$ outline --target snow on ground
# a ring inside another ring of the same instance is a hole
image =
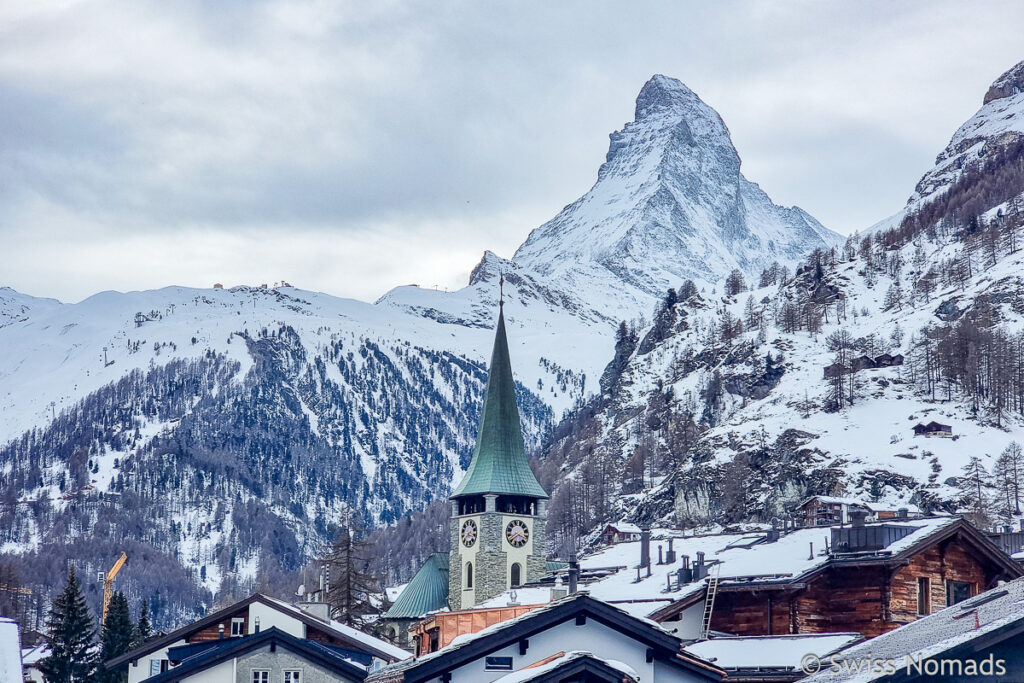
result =
[[[198,358],[211,348],[243,364],[241,375],[252,365],[243,340],[231,335],[247,330],[253,335],[282,323],[293,326],[310,350],[328,342],[335,333],[387,343],[405,340],[425,348],[446,351],[486,363],[489,359],[496,308],[496,283],[484,283],[457,293],[421,292],[422,298],[456,300],[458,313],[473,299],[480,308],[462,324],[434,320],[387,303],[377,305],[286,287],[270,289],[239,287],[228,290],[174,287],[142,292],[103,292],[72,305],[20,295],[8,289],[0,290],[0,315],[16,320],[0,327],[0,439],[0,443],[50,421],[54,415],[91,392],[124,376],[132,369],[143,369],[177,358]],[[569,370],[587,375],[591,389],[611,353],[612,321],[585,320],[506,285],[506,317],[517,380],[534,389],[540,381],[546,388],[557,385],[553,375],[539,363],[542,356]],[[546,389],[538,393],[558,414],[575,403],[580,394]],[[137,312],[148,318],[138,326],[135,321]]]

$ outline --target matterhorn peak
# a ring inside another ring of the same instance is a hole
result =
[[[815,248],[828,248],[840,239],[803,211],[776,206],[757,185],[746,180],[740,172],[741,162],[726,125],[716,111],[679,80],[656,74],[643,85],[636,99],[636,119],[611,134],[606,159],[591,190],[534,231],[511,259],[516,266],[538,274],[574,292],[614,292],[620,319],[630,311],[641,310],[689,278],[711,287],[736,268],[754,277],[774,261],[793,263]]]
[[[657,73],[643,85],[636,99],[635,119],[639,120],[651,114],[661,110],[676,108],[681,104],[694,101],[699,99],[693,91],[680,81]]]

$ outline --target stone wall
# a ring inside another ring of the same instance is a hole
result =
[[[302,683],[359,683],[358,679],[350,679],[329,671],[279,647],[271,653],[268,645],[238,658],[235,683],[252,683],[252,670],[270,670],[270,681],[275,682],[283,681],[283,671],[288,670],[300,670]]]

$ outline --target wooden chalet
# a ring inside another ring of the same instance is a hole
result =
[[[599,538],[601,543],[608,545],[623,542],[636,541],[640,540],[642,531],[638,525],[621,521],[616,523],[606,525]]]
[[[823,373],[823,378],[828,379],[840,376],[845,374],[849,374],[850,370],[849,366],[839,363],[834,363],[825,367]]]
[[[884,353],[874,358],[876,368],[899,366],[903,365],[905,360],[903,354],[892,354]]]
[[[836,670],[824,665],[818,673],[805,679],[806,683],[838,683],[852,680],[882,683],[940,681],[947,683],[969,683],[977,681],[1024,681],[1024,611],[1020,608],[1024,600],[1024,579],[1018,579],[999,586],[966,602],[949,607],[868,641],[854,644],[839,651],[836,656],[847,662],[867,661],[895,661],[898,665],[890,669],[880,667],[862,670],[859,675],[852,675],[850,670]]]
[[[865,521],[879,521],[889,519],[908,519],[913,512],[916,517],[920,512],[919,508],[909,504],[898,507],[881,503],[868,502],[859,499],[819,495],[808,497],[796,507],[797,523],[803,526],[826,526],[850,524],[858,513],[864,515]]]
[[[854,372],[866,369],[876,369],[878,366],[874,359],[866,355],[861,356],[853,359],[851,366]]]
[[[842,375],[867,369],[877,369],[904,365],[904,359],[903,354],[893,354],[883,353],[873,358],[865,355],[855,358],[849,365],[834,363],[825,367],[823,373],[823,378],[828,379]]]
[[[732,577],[718,582],[711,613],[710,630],[740,636],[842,632],[854,632],[872,638],[939,609],[966,600],[1002,581],[1024,576],[1024,570],[972,525],[958,517],[945,520],[910,520],[899,523],[856,524],[830,529],[827,552],[817,560],[813,544],[803,554],[816,559],[799,574],[768,574],[773,568],[769,557],[760,562],[766,574]],[[687,622],[705,613],[706,587],[692,592],[650,616],[669,628],[676,621],[684,629]],[[789,535],[806,537],[812,529]]]
[[[803,526],[828,526],[851,523],[851,512],[858,511],[870,516],[871,510],[867,504],[857,499],[819,495],[807,498],[797,506],[796,512],[799,517],[798,523],[802,523]]]
[[[947,438],[952,436],[952,426],[932,421],[926,424],[919,423],[913,427],[914,436],[937,437],[945,437]]]

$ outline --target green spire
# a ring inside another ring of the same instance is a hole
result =
[[[494,346],[491,359],[485,398],[476,445],[471,463],[462,481],[453,493],[452,497],[490,493],[548,498],[547,494],[539,484],[530,468],[526,457],[504,322],[503,308],[499,315]]]

